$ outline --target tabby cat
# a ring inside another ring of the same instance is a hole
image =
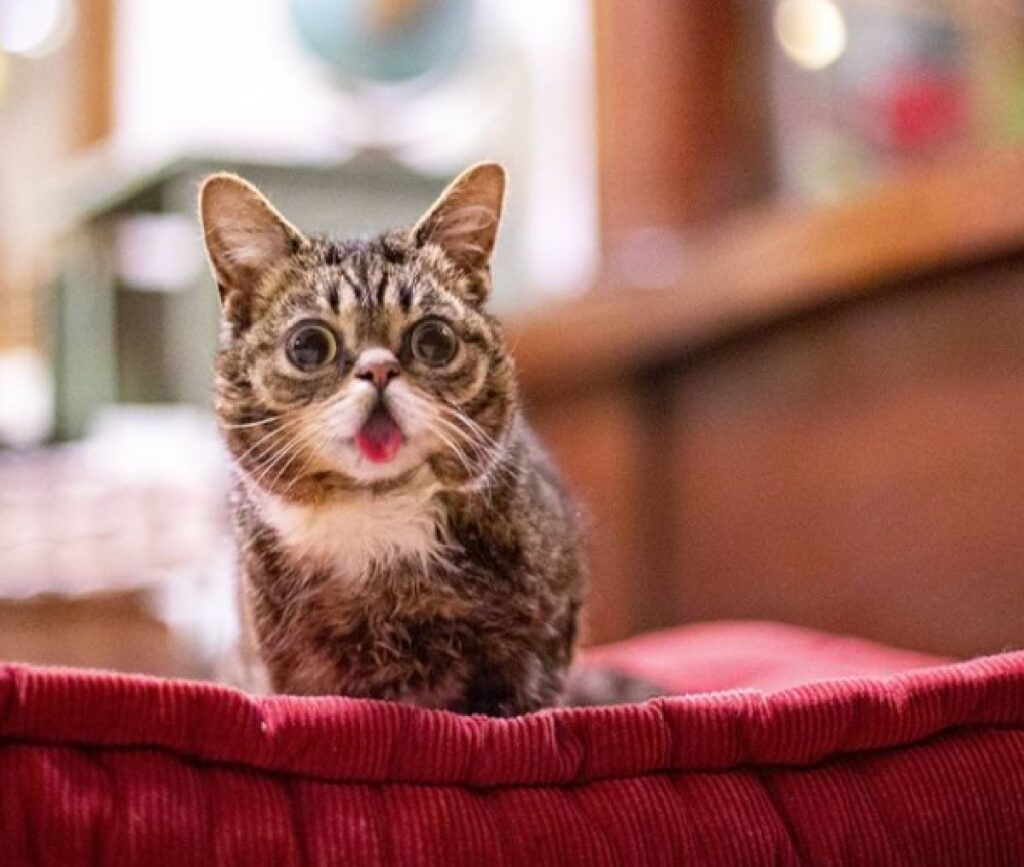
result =
[[[208,255],[220,294],[223,327],[216,367],[217,419],[236,468],[233,507],[247,618],[273,689],[285,693],[330,694],[398,700],[428,707],[509,717],[560,702],[576,637],[584,580],[577,510],[519,409],[514,366],[497,321],[487,311],[491,260],[503,204],[505,172],[491,162],[472,167],[455,180],[413,228],[357,240],[337,240],[300,234],[252,185],[234,175],[216,174],[203,182],[199,206]]]

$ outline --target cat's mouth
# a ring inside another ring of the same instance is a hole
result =
[[[402,431],[383,403],[378,403],[356,434],[355,441],[362,455],[372,463],[381,464],[387,463],[394,459],[401,447],[403,440]]]

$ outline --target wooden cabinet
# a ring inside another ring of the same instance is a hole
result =
[[[749,216],[695,244],[689,267],[672,290],[616,292],[577,302],[519,325],[514,336],[530,414],[591,511],[592,593],[589,636],[595,642],[620,638],[646,628],[709,618],[768,618],[858,634],[933,652],[968,655],[1024,646],[1024,198],[1024,156],[1003,154],[924,173],[849,206],[815,212]]]

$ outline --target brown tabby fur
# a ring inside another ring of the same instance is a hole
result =
[[[333,694],[398,700],[467,712],[510,716],[558,703],[573,653],[584,581],[577,511],[519,409],[514,367],[497,321],[483,308],[491,284],[488,265],[500,214],[505,175],[500,167],[484,164],[464,173],[416,227],[366,240],[337,241],[303,236],[242,180],[220,174],[205,182],[200,204],[208,250],[223,302],[223,329],[216,369],[216,407],[222,433],[236,465],[233,507],[248,618],[274,690],[288,693]],[[339,423],[336,415],[361,385],[352,376],[360,352],[388,348],[402,365],[398,380],[428,420],[412,458],[391,471],[361,467],[350,446],[352,432],[370,413],[370,396]],[[289,329],[301,319],[327,323],[340,337],[338,361],[312,376],[288,367],[282,347]],[[459,355],[440,371],[415,361],[407,348],[409,327],[426,316],[443,316],[459,334]]]

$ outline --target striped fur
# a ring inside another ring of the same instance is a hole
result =
[[[225,312],[216,370],[216,404],[221,430],[237,469],[233,505],[248,618],[273,687],[282,692],[376,697],[507,716],[558,702],[573,651],[583,584],[577,511],[518,409],[515,372],[498,323],[483,307],[490,287],[488,264],[500,215],[504,176],[499,167],[484,165],[465,173],[414,228],[359,241],[306,237],[284,220],[253,188],[238,179],[217,175],[204,186],[200,205],[208,250]],[[393,352],[401,372],[383,391],[383,401],[404,435],[397,457],[385,464],[371,464],[360,453],[354,438],[379,399],[375,386],[352,375],[362,352]],[[337,334],[339,358],[322,369],[304,374],[288,361],[284,344],[293,326],[312,319]],[[449,364],[435,369],[416,360],[410,348],[410,330],[425,317],[442,317],[458,334],[458,351]]]

